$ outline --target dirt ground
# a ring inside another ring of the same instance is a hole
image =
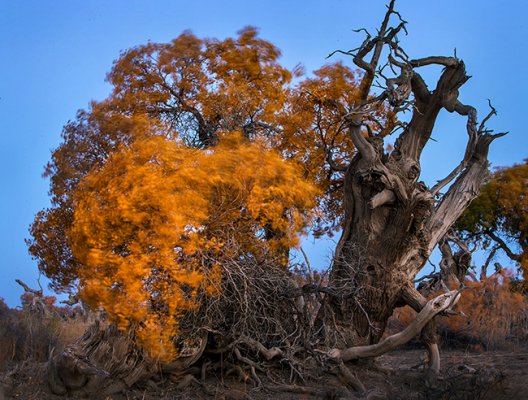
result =
[[[487,400],[514,399],[528,399],[528,351],[524,349],[516,352],[475,352],[455,350],[442,351],[442,371],[439,379],[429,379],[423,370],[424,352],[420,350],[402,350],[379,357],[375,362],[358,365],[348,364],[349,369],[358,377],[365,387],[365,392],[361,393],[340,382],[337,376],[328,373],[302,383],[290,384],[279,384],[263,378],[261,386],[257,387],[250,383],[245,384],[232,377],[210,376],[203,382],[196,381],[183,390],[169,380],[156,382],[150,381],[143,387],[136,387],[121,394],[103,397],[92,396],[88,398],[108,400],[201,399],[235,400],[252,399],[380,399],[404,399],[409,400],[428,399],[483,399]],[[40,400],[77,399],[80,397],[65,396],[61,397],[50,394],[45,381],[45,364],[23,363],[0,375],[0,400],[15,399]],[[281,371],[275,376],[280,377]]]

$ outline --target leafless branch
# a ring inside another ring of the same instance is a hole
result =
[[[521,258],[521,255],[514,253],[509,247],[504,240],[494,233],[491,229],[488,229],[483,232],[498,244],[497,245],[506,253],[506,254],[510,259],[519,262]]]
[[[365,346],[352,347],[344,349],[332,349],[326,353],[330,358],[339,361],[346,361],[364,358],[375,357],[388,352],[406,343],[421,332],[425,325],[435,316],[440,313],[455,305],[461,296],[459,291],[454,290],[438,296],[428,302],[418,314],[413,322],[406,328],[402,331],[386,338],[376,344]]]

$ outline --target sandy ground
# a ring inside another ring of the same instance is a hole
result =
[[[240,400],[245,399],[335,399],[412,399],[483,399],[487,400],[514,399],[528,399],[528,351],[496,352],[442,351],[442,375],[437,379],[428,379],[423,369],[424,352],[420,350],[402,350],[382,356],[373,363],[349,366],[365,386],[366,392],[361,394],[343,385],[336,376],[328,374],[317,379],[282,388],[263,378],[263,386],[257,387],[231,379],[221,380],[211,375],[205,382],[195,384],[183,390],[168,381],[136,388],[120,394],[101,398],[105,400],[204,399]],[[44,381],[44,364],[26,364],[15,366],[11,371],[0,375],[1,390],[0,400],[17,399],[38,400],[77,399],[77,397],[51,395]],[[307,388],[303,394],[301,388]]]

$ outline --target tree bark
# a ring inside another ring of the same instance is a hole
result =
[[[487,157],[489,144],[502,134],[494,135],[483,126],[495,110],[477,128],[477,113],[473,107],[462,104],[458,99],[460,87],[469,79],[463,62],[457,58],[435,56],[410,61],[394,36],[403,28],[403,22],[393,29],[387,25],[391,15],[397,15],[391,1],[385,19],[375,38],[368,37],[354,56],[354,63],[366,71],[360,87],[362,103],[344,106],[351,111],[344,117],[348,124],[351,138],[357,151],[350,161],[344,176],[343,198],[344,212],[341,237],[336,248],[329,281],[332,295],[328,296],[319,318],[325,319],[324,325],[336,327],[335,332],[328,328],[324,331],[326,344],[338,347],[369,345],[379,342],[385,329],[387,321],[397,306],[406,304],[402,289],[412,285],[416,275],[423,267],[435,247],[479,192],[489,175]],[[431,189],[419,181],[421,153],[430,138],[439,113],[442,109],[467,117],[468,143],[464,157],[457,168]],[[365,116],[372,111],[372,101],[368,101],[373,80],[372,73],[377,69],[381,52],[378,46],[387,46],[390,52],[388,63],[402,72],[395,78],[386,78],[387,89],[375,99],[387,100],[395,113],[403,109],[412,108],[412,117],[399,136],[391,153],[384,152],[382,135],[364,135],[361,129],[366,123]],[[430,91],[417,71],[421,67],[433,64],[444,66],[434,90]],[[447,192],[441,196],[440,190],[454,180]],[[364,61],[369,52],[373,55],[370,62]]]

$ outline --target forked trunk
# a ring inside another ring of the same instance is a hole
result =
[[[389,19],[394,13],[392,1],[378,36],[366,40],[354,55],[354,62],[365,71],[361,86],[360,104],[343,105],[344,118],[356,150],[344,173],[343,202],[345,211],[342,227],[342,235],[336,249],[331,270],[327,300],[320,314],[326,343],[335,347],[376,344],[382,336],[388,320],[397,306],[409,304],[418,312],[426,301],[414,288],[413,281],[435,247],[479,192],[488,177],[487,155],[489,144],[503,133],[494,135],[483,125],[495,112],[494,107],[481,124],[477,125],[477,110],[458,101],[459,89],[468,79],[463,61],[450,57],[430,57],[410,61],[394,36],[404,27],[404,21],[395,28],[388,28]],[[420,156],[431,136],[438,114],[442,109],[467,117],[468,140],[464,158],[451,173],[431,188],[418,180],[420,175]],[[394,114],[412,106],[412,116],[396,140],[393,151],[388,153],[384,149],[383,136],[390,128],[383,126],[375,133],[373,112],[383,104],[393,108]],[[372,99],[370,90],[384,44],[392,50],[388,61],[394,69],[399,67],[401,74],[394,78],[385,78],[387,89],[380,95]],[[433,64],[444,66],[435,89],[430,91],[416,69]],[[372,52],[372,58],[369,63],[363,59]],[[451,184],[444,195],[439,190]],[[427,340],[434,341],[431,328]]]
[[[377,343],[383,334],[388,319],[392,314],[394,309],[401,301],[401,291],[403,287],[412,285],[412,281],[427,259],[431,235],[424,227],[425,220],[430,217],[434,206],[433,198],[423,185],[416,183],[415,163],[405,172],[405,166],[393,159],[387,160],[386,166],[392,175],[397,177],[401,193],[397,195],[387,187],[386,177],[374,166],[366,165],[365,160],[359,157],[357,161],[352,162],[347,172],[345,188],[346,204],[346,213],[342,236],[337,247],[330,279],[330,286],[336,289],[338,296],[331,298],[330,302],[341,332],[335,344],[349,346]]]

